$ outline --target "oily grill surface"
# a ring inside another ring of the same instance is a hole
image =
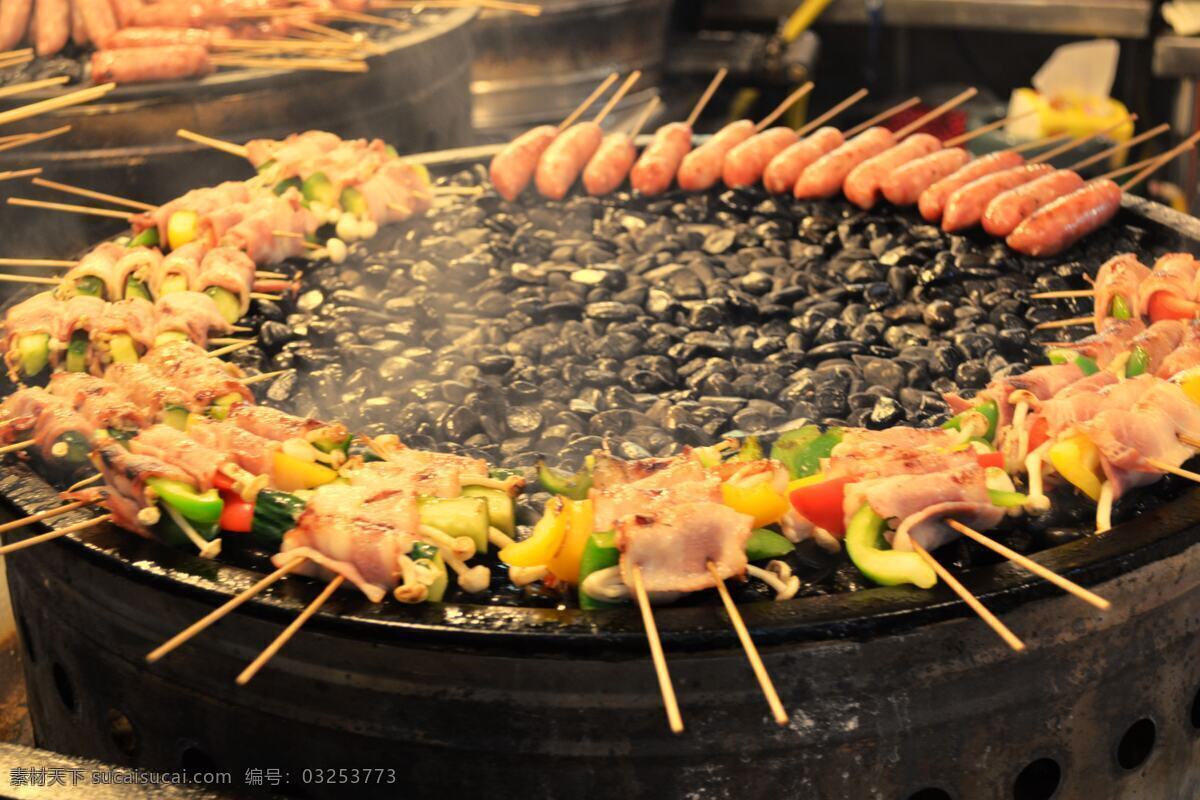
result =
[[[548,495],[539,493],[531,472],[539,458],[567,470],[604,445],[625,459],[667,455],[729,435],[763,435],[795,421],[873,427],[939,424],[949,412],[939,393],[978,390],[994,375],[1022,371],[1043,359],[1031,326],[1046,319],[1090,313],[1090,300],[1040,304],[1026,297],[1034,291],[1084,287],[1084,277],[1114,253],[1137,249],[1146,261],[1200,241],[1195,220],[1134,198],[1110,226],[1053,261],[1027,259],[982,236],[947,236],[909,212],[887,208],[866,214],[840,201],[794,202],[751,191],[672,194],[649,201],[628,196],[506,203],[493,194],[453,199],[429,215],[355,247],[345,264],[307,263],[295,302],[257,304],[258,345],[231,356],[248,370],[296,369],[257,390],[262,401],[298,413],[337,419],[366,434],[396,433],[411,446],[469,453],[529,475],[531,488],[518,502],[521,523],[532,523]],[[561,652],[564,647],[644,649],[644,634],[636,610],[580,613],[571,597],[542,586],[515,588],[493,554],[491,593],[469,596],[451,589],[444,604],[372,606],[351,593],[339,593],[314,623],[373,637],[427,635],[435,640]],[[870,587],[845,558],[805,542],[789,559],[804,583],[798,599],[776,604],[755,581],[733,588],[747,620],[763,642],[858,636],[900,630],[969,613],[946,592]],[[1094,509],[1061,492],[1050,515],[1009,521],[996,537],[1023,553],[1047,550],[1046,565],[1087,584],[1182,551],[1196,541],[1200,498],[1171,476],[1116,506],[1117,529],[1103,538],[1089,537]],[[216,600],[247,587],[268,568],[267,554],[228,537],[221,564],[200,559],[111,529],[62,544],[133,579]],[[1055,591],[962,540],[938,554],[966,573],[965,584],[998,612]],[[715,593],[700,592],[655,613],[665,637],[681,648],[726,647],[735,641],[716,611]],[[55,490],[25,465],[4,468],[0,491],[22,512],[47,503]],[[247,612],[285,621],[320,589],[314,582],[287,581]],[[452,185],[486,185],[482,164],[441,164]]]

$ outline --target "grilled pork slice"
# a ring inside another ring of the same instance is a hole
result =
[[[205,410],[218,398],[228,395],[238,395],[247,402],[253,402],[253,396],[248,388],[237,381],[242,375],[241,371],[232,365],[209,356],[205,350],[189,342],[171,342],[152,349],[138,362],[171,384],[187,392],[191,400],[188,407],[193,410]]]
[[[49,393],[66,401],[96,428],[123,431],[136,431],[150,424],[152,417],[136,404],[118,384],[84,373],[63,373],[54,374],[46,386]]]
[[[1197,263],[1189,253],[1174,253],[1162,256],[1155,264],[1150,274],[1143,279],[1139,286],[1137,309],[1138,315],[1144,317],[1148,314],[1150,302],[1154,295],[1163,292],[1187,300],[1195,300],[1194,288],[1197,278]]]
[[[154,335],[170,332],[184,332],[189,341],[202,348],[207,346],[208,339],[212,334],[221,335],[231,332],[231,326],[221,314],[213,298],[198,291],[181,291],[167,294],[158,298],[156,305],[157,315],[154,328]]]
[[[1038,366],[1023,374],[993,379],[984,389],[979,391],[974,400],[967,400],[956,394],[946,394],[945,399],[953,412],[957,413],[970,409],[979,402],[994,401],[999,411],[999,426],[1007,426],[1011,424],[1015,407],[1012,397],[1015,392],[1021,392],[1020,397],[1026,400],[1045,401],[1084,376],[1082,368],[1074,363]]]
[[[126,247],[110,242],[105,242],[95,247],[81,259],[77,265],[67,272],[63,279],[63,290],[67,298],[74,293],[75,282],[80,278],[91,277],[99,279],[104,284],[106,296],[111,299],[123,298],[127,274],[118,271],[118,263],[129,252]]]
[[[247,183],[239,181],[226,181],[214,187],[204,187],[192,190],[179,197],[152,210],[134,216],[131,221],[135,235],[149,228],[157,228],[160,242],[168,242],[168,224],[172,216],[178,211],[191,211],[203,216],[231,206],[249,201],[252,196],[251,190]]]
[[[95,449],[99,469],[108,488],[106,503],[113,515],[115,524],[149,538],[153,538],[151,531],[138,517],[139,512],[150,505],[146,497],[146,481],[152,478],[162,478],[184,482],[192,480],[187,472],[152,455],[131,452],[112,440],[99,443]]]
[[[236,406],[227,417],[229,422],[247,431],[265,439],[280,442],[297,438],[305,438],[309,433],[325,428],[336,428],[344,430],[341,425],[330,425],[317,419],[296,416],[280,410],[264,406],[246,404]]]
[[[462,494],[462,477],[467,476],[488,476],[487,465],[483,460],[450,454],[402,448],[389,453],[389,460],[365,463],[359,468],[344,472],[352,485],[370,488],[380,491],[388,487],[404,486],[416,495],[448,498],[457,497]]]
[[[635,513],[621,517],[614,522],[615,542],[621,552],[620,563],[622,579],[629,587],[634,584],[630,567],[635,564],[640,568],[645,588],[651,592],[690,592],[714,587],[715,581],[707,566],[712,563],[721,579],[743,576],[748,563],[745,552],[745,545],[752,531],[753,518],[722,504],[709,501],[689,502],[658,502],[644,513]]]
[[[149,276],[149,284],[152,296],[156,298],[163,296],[164,281],[173,276],[181,276],[186,282],[186,288],[195,290],[202,261],[210,246],[207,241],[200,240],[191,242],[175,249],[161,261]]]
[[[1105,368],[1118,356],[1128,351],[1132,340],[1147,328],[1141,318],[1122,320],[1109,318],[1104,323],[1102,328],[1096,333],[1073,342],[1060,345],[1058,349],[1069,349],[1091,358],[1099,367]]]
[[[64,399],[53,395],[39,387],[19,389],[0,403],[0,440],[10,444],[33,431],[34,446],[45,459],[53,458],[52,448],[64,434],[73,432],[88,440],[94,435],[95,428]]]
[[[188,420],[187,434],[205,447],[224,454],[240,467],[253,475],[271,475],[273,454],[280,449],[280,443],[254,434],[228,421],[219,421],[199,415],[195,415]]]
[[[129,449],[135,454],[149,456],[170,464],[189,475],[189,482],[195,485],[199,491],[206,491],[213,487],[219,467],[228,460],[227,456],[202,444],[181,431],[166,425],[158,424],[146,428],[128,442]]]
[[[250,294],[254,286],[256,266],[254,261],[245,252],[231,247],[218,247],[208,252],[204,257],[194,285],[190,284],[195,291],[202,292],[210,288],[223,288],[239,298],[240,306],[239,316],[244,316],[250,308]]]
[[[144,362],[116,363],[108,367],[104,377],[107,382],[121,386],[126,392],[132,402],[142,409],[149,419],[158,419],[167,410],[173,407],[188,409],[193,408],[194,402],[189,392],[175,385],[152,370]]]

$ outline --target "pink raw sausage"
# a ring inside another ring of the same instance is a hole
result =
[[[1053,167],[1047,164],[1029,164],[984,176],[956,190],[948,199],[942,217],[942,227],[944,231],[951,232],[973,227],[979,223],[988,204],[999,194],[1027,183],[1054,171]]]
[[[895,145],[894,134],[888,129],[876,126],[864,131],[820,158],[805,169],[798,178],[794,188],[794,196],[799,199],[826,198],[831,197],[841,189],[847,176],[857,165]]]
[[[673,122],[659,128],[650,144],[644,151],[633,167],[630,174],[631,184],[635,190],[646,196],[654,196],[667,190],[673,181],[682,161],[692,148],[693,131],[691,127],[683,122]]]
[[[513,200],[524,191],[532,179],[540,158],[548,146],[558,135],[558,129],[552,125],[542,125],[523,133],[507,145],[493,157],[489,169],[490,178],[498,193],[507,200]]]
[[[724,161],[722,176],[725,184],[730,188],[736,188],[752,185],[762,177],[765,168],[775,156],[799,140],[793,129],[788,127],[775,127],[754,135],[734,147],[728,152]]]
[[[1077,190],[1086,182],[1073,170],[1057,170],[1023,185],[997,195],[987,206],[982,217],[982,225],[985,231],[991,235],[1002,238],[1013,232],[1021,222],[1040,208],[1054,200]]]
[[[563,199],[600,145],[604,137],[602,128],[595,122],[588,121],[575,124],[562,133],[547,146],[538,163],[535,178],[537,189],[545,197],[556,200]]]
[[[738,120],[725,126],[702,145],[688,153],[682,160],[677,177],[680,188],[689,191],[700,191],[707,190],[721,178],[726,157],[731,149],[753,136],[755,132],[755,124],[748,120]]]
[[[1035,212],[1011,233],[1006,241],[1011,248],[1025,254],[1037,257],[1057,255],[1077,241],[1105,224],[1115,216],[1121,205],[1122,191],[1116,183],[1107,179],[1096,179],[1072,193],[1059,198]]]
[[[830,126],[825,126],[783,150],[768,163],[763,173],[763,182],[766,189],[772,193],[779,194],[791,191],[803,170],[822,156],[843,144],[845,140],[840,130]]]
[[[69,0],[36,0],[33,25],[35,50],[39,56],[48,56],[58,53],[66,44],[70,35],[71,25],[71,13]]]
[[[883,194],[894,205],[906,206],[916,204],[921,193],[938,181],[952,174],[963,167],[971,160],[971,156],[965,149],[958,147],[945,148],[908,162],[902,165],[885,178],[880,187]]]
[[[606,195],[616,190],[625,180],[637,157],[637,149],[627,134],[619,132],[607,135],[585,168],[583,174],[583,183],[588,193],[593,196]]]
[[[960,169],[935,183],[921,193],[919,203],[920,212],[925,220],[934,222],[942,217],[946,202],[954,191],[983,176],[1020,166],[1026,161],[1021,155],[1010,151],[999,151],[979,158],[968,163]]]
[[[3,0],[0,4],[0,50],[9,50],[14,48],[24,37],[28,29],[32,8],[32,0]]]
[[[913,160],[930,154],[942,148],[941,142],[937,137],[924,133],[917,133],[908,137],[898,144],[862,162],[847,175],[843,185],[844,194],[853,203],[863,209],[869,209],[877,202],[881,182],[899,167]]]

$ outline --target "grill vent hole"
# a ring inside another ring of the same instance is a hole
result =
[[[1117,759],[1120,766],[1126,770],[1132,770],[1144,763],[1151,753],[1156,739],[1156,727],[1153,721],[1146,717],[1137,721],[1130,726],[1121,738],[1117,750]]]
[[[1053,758],[1040,758],[1030,763],[1020,772],[1013,785],[1013,800],[1050,800],[1056,793],[1060,783],[1062,774],[1060,766]]]
[[[1191,724],[1194,729],[1200,730],[1200,689],[1197,689],[1197,691],[1193,698],[1190,711],[1190,720]]]
[[[191,773],[204,772],[216,772],[216,763],[195,744],[189,744],[182,752],[180,756],[180,764],[183,769]]]
[[[952,800],[951,794],[941,788],[931,787],[918,790],[910,795],[906,800]]]
[[[138,735],[130,719],[123,713],[115,709],[109,709],[107,713],[107,725],[110,738],[119,751],[129,757],[133,757],[138,752]]]
[[[76,700],[73,686],[69,678],[65,669],[59,664],[55,663],[52,668],[52,673],[55,685],[60,699],[66,709],[71,712],[76,712]]]
[[[26,619],[23,615],[17,615],[17,622],[21,640],[24,644],[26,653],[31,664],[36,664],[37,660],[37,654],[31,634]]]

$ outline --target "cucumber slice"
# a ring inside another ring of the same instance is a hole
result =
[[[148,301],[152,299],[148,288],[143,281],[131,275],[127,279],[125,287],[124,296],[126,299],[135,298],[140,298]]]
[[[511,537],[515,530],[515,505],[511,497],[501,490],[477,486],[467,486],[462,489],[463,496],[484,498],[487,502],[490,524],[496,527]]]
[[[326,206],[334,206],[338,199],[337,189],[326,175],[322,172],[317,172],[304,179],[302,186],[302,192],[306,200],[310,202],[319,202]]]
[[[189,412],[185,407],[172,405],[164,409],[163,416],[163,423],[171,427],[181,431],[186,431]]]
[[[297,520],[306,507],[306,502],[295,494],[269,489],[263,489],[257,494],[251,525],[251,533],[256,542],[272,551],[278,550],[284,535],[295,526]]]
[[[436,579],[428,588],[427,602],[442,602],[448,585],[448,573],[441,552],[435,547],[423,542],[414,543],[410,556],[414,561],[424,562],[423,566],[431,568],[438,573]]]
[[[210,285],[204,292],[214,300],[221,315],[231,325],[241,317],[241,302],[235,294],[226,289]]]
[[[209,408],[208,412],[211,417],[218,420],[223,420],[227,418],[231,407],[236,403],[243,399],[241,395],[234,393],[230,393],[217,398]]]
[[[88,367],[88,354],[90,343],[88,332],[84,330],[77,330],[72,333],[66,352],[66,371],[71,372],[86,372]]]
[[[156,227],[145,229],[131,239],[128,244],[129,248],[140,247],[154,247],[159,245],[159,233]]]
[[[114,334],[109,341],[109,355],[113,363],[137,363],[139,356],[136,345],[131,335],[127,334]]]
[[[103,297],[105,293],[105,286],[104,282],[101,278],[89,275],[78,278],[75,282],[75,294],[88,296]]]
[[[264,161],[256,167],[256,171],[261,174],[276,166],[276,160],[272,158]]]
[[[294,188],[303,191],[302,181],[296,177],[292,177],[279,182],[272,188],[275,195],[282,195],[289,189]]]
[[[87,437],[79,431],[69,430],[60,435],[53,446],[66,445],[66,451],[62,456],[54,455],[55,460],[62,464],[74,467],[86,463],[91,449]]]
[[[187,334],[181,331],[164,331],[156,336],[153,346],[161,346],[172,342],[187,341],[188,337]]]
[[[47,367],[49,360],[49,334],[30,334],[19,337],[18,342],[18,351],[22,375],[27,378],[34,377]]]
[[[164,295],[177,292],[188,291],[189,288],[186,275],[175,273],[164,278],[160,286],[160,295]]]
[[[465,536],[471,538],[475,543],[477,553],[485,553],[488,547],[489,505],[484,497],[463,497],[454,498],[420,498],[418,502],[421,523],[443,531],[453,537]]]

